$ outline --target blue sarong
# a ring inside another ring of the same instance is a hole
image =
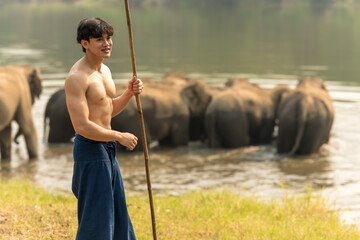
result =
[[[74,168],[72,182],[72,190],[75,196],[78,200],[78,227],[76,240],[134,240],[136,239],[131,221],[128,213],[122,177],[116,156],[116,141],[106,142],[93,141],[80,135],[76,134],[73,151],[74,161]]]

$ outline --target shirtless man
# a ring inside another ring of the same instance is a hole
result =
[[[82,46],[85,55],[73,65],[66,79],[65,84],[66,101],[71,120],[76,133],[73,152],[74,160],[74,170],[72,182],[72,190],[78,201],[78,223],[77,240],[123,240],[134,240],[135,236],[133,228],[127,209],[123,184],[115,150],[117,142],[132,150],[137,144],[137,137],[130,133],[119,132],[111,129],[111,119],[123,110],[134,95],[142,92],[143,82],[135,77],[128,82],[128,87],[121,96],[115,97],[116,90],[109,68],[103,64],[103,60],[111,56],[113,28],[109,23],[100,18],[86,18],[79,23],[77,31],[77,40]]]

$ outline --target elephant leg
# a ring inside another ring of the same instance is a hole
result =
[[[189,140],[189,119],[187,118],[179,118],[178,121],[179,119],[178,123],[175,123],[171,131],[171,135],[170,133],[171,139],[171,145],[176,146],[187,145],[187,144]]]
[[[12,129],[11,126],[11,122],[10,124],[0,131],[0,141],[1,155],[1,159],[5,160],[9,160],[11,157],[11,133]]]
[[[327,117],[325,121],[326,123],[326,127],[325,134],[324,143],[328,143],[330,138],[331,129],[333,124],[334,117],[328,109],[326,115]]]
[[[279,122],[278,127],[278,131],[277,144],[276,142],[277,148],[277,152],[280,153],[289,153],[292,149],[294,145],[297,132],[296,125],[297,127],[296,121],[297,120],[293,118],[289,118],[287,119],[280,119]]]
[[[204,141],[205,139],[204,119],[204,118],[205,117],[200,117],[196,118],[192,118],[190,121],[189,128],[189,140],[191,141],[195,141],[199,140]]]
[[[317,152],[321,146],[322,146],[326,139],[328,135],[327,131],[328,127],[326,124],[327,120],[324,115],[321,115],[311,121],[307,122],[304,133],[302,141],[299,148],[299,153],[302,154],[311,154]]]
[[[57,124],[59,125],[53,124],[51,124],[49,129],[48,140],[49,143],[65,143],[70,142],[73,137],[75,136],[75,132],[71,124],[65,124],[67,125],[61,124]]]
[[[30,159],[35,158],[38,156],[38,150],[37,135],[35,127],[35,125],[28,130],[24,131],[24,135],[27,147],[28,153]]]
[[[214,148],[220,148],[221,146],[221,142],[220,144],[219,138],[216,131],[215,126],[217,120],[216,118],[217,114],[213,112],[210,112],[205,115],[204,126],[205,124],[206,139],[207,137],[209,147]]]
[[[16,115],[16,119],[15,119],[19,125],[20,129],[21,129],[24,136],[27,148],[28,154],[30,159],[35,158],[38,156],[38,150],[37,133],[33,120],[31,112],[31,109],[26,109],[22,111],[22,107],[21,109],[20,107]]]
[[[236,148],[250,145],[249,126],[248,120],[244,113],[240,112],[235,113],[223,113],[218,115],[218,120],[215,124],[215,128],[219,137],[222,146],[226,148]]]
[[[259,139],[259,144],[264,144],[271,143],[272,139],[272,136],[274,131],[275,123],[274,119],[265,119],[265,121],[263,121],[263,123],[261,127]]]

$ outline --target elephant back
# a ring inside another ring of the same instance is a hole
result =
[[[2,111],[6,111],[8,108],[9,112],[7,113],[3,112],[2,114],[7,115],[12,119],[16,109],[18,105],[22,104],[22,107],[31,109],[32,104],[30,88],[25,75],[21,67],[19,66],[0,66],[0,91],[2,104],[1,108],[3,108]],[[7,102],[3,102],[5,98]]]
[[[21,83],[22,75],[18,72],[13,70],[8,67],[0,67],[0,109],[1,113],[0,118],[0,130],[6,127],[11,121],[13,119],[19,104],[20,104],[21,94],[23,88]],[[20,79],[20,84],[18,83]],[[29,101],[30,103],[30,98]]]
[[[315,77],[306,77],[301,79],[300,79],[298,84],[295,90],[297,92],[301,92],[306,95],[311,97],[316,101],[320,102],[325,105],[327,109],[331,112],[333,116],[334,112],[333,102],[329,94],[325,83],[321,78]]]
[[[166,74],[159,82],[166,85],[181,87],[185,86],[188,82],[190,80],[184,72],[178,71],[180,72],[171,72]]]
[[[146,87],[146,91],[141,94],[141,98],[145,99],[142,103],[144,111],[150,111],[155,117],[160,118],[170,118],[174,116],[181,116],[189,114],[187,106],[183,103],[180,94],[181,87],[165,85],[160,83],[154,83],[156,84],[151,84]]]

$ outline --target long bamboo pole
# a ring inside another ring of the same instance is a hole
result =
[[[140,122],[142,139],[145,161],[146,175],[148,191],[150,206],[151,216],[152,222],[153,240],[157,240],[156,228],[155,215],[153,203],[152,191],[150,175],[149,164],[149,157],[145,130],[144,121],[141,104],[140,99],[138,94],[135,95],[136,100],[138,113]],[[133,76],[137,76],[136,65],[135,53],[134,49],[133,38],[130,13],[129,0],[125,0],[125,6],[127,21],[129,37],[129,40],[131,56]]]

